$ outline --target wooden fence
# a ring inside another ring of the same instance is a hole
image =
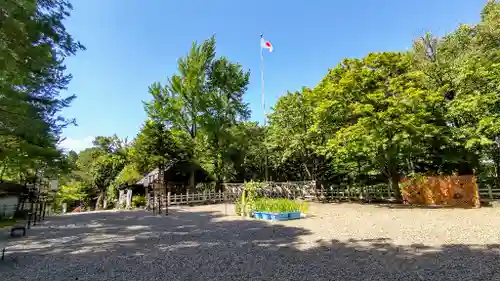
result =
[[[500,188],[490,185],[482,185],[480,182],[479,184],[479,188],[478,186],[480,198],[483,201],[489,201],[496,200],[500,200]]]
[[[332,202],[339,201],[383,202],[392,202],[396,200],[394,191],[390,190],[388,184],[379,184],[363,186],[355,185],[317,184],[313,182],[288,182],[286,183],[269,183],[269,189],[263,192],[266,196],[273,197],[286,197],[292,199],[300,199],[310,201]],[[195,193],[177,194],[162,194],[152,197],[148,200],[149,207],[154,209],[159,207],[172,206],[227,203],[234,203],[239,197],[243,188],[243,184],[231,183],[233,184],[225,184],[225,192],[211,192],[207,191]],[[500,200],[500,189],[493,186],[479,183],[479,192],[481,201]]]

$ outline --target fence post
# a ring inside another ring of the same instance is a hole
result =
[[[189,192],[187,189],[186,194],[186,204],[189,204]]]
[[[158,214],[161,214],[161,200],[160,196],[162,195],[158,194],[157,197],[157,204]]]
[[[151,197],[151,207],[154,215],[155,213],[156,215],[156,194],[153,193]]]
[[[493,194],[491,185],[488,184],[488,195],[490,199],[493,199]]]
[[[38,219],[37,216],[39,211],[38,209],[38,205],[39,207],[38,203],[34,203],[33,221],[33,226],[35,226]]]
[[[44,220],[45,205],[45,201],[43,201],[41,202],[40,211],[40,221]]]
[[[225,213],[226,217],[228,215],[227,212],[227,194],[225,190],[223,193],[223,197],[225,208]]]
[[[169,207],[171,204],[171,194],[170,190],[167,194],[167,202],[169,203],[167,203]]]

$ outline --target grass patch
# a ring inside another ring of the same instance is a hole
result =
[[[295,201],[290,199],[278,198],[277,199],[271,198],[260,198],[255,201],[254,206],[254,211],[263,212],[277,213],[290,212],[299,212],[303,213],[307,212],[308,208],[308,203],[303,201]]]
[[[12,219],[0,219],[0,228],[11,227],[16,224],[16,220]]]

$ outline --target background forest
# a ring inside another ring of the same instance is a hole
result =
[[[242,100],[248,86],[250,73],[242,66],[216,54],[216,38],[212,37],[201,43],[194,43],[188,53],[178,61],[178,71],[167,80],[149,85],[150,100],[143,102],[148,116],[136,137],[130,141],[116,136],[96,136],[92,147],[78,153],[59,150],[62,129],[76,122],[60,116],[60,111],[71,104],[74,96],[63,98],[58,94],[69,83],[71,76],[64,74],[64,58],[85,48],[67,33],[61,23],[71,7],[65,0],[51,0],[30,6],[31,1],[22,1],[22,5],[1,4],[3,10],[18,14],[15,18],[9,17],[0,29],[0,93],[0,139],[0,177],[1,181],[34,182],[42,173],[45,178],[59,178],[61,186],[58,196],[60,201],[69,200],[97,201],[100,206],[104,199],[116,200],[118,188],[135,183],[151,170],[180,162],[200,165],[209,173],[219,189],[222,182],[263,181],[294,181],[311,180],[365,184],[369,182],[386,182],[398,195],[400,179],[415,174],[476,174],[482,179],[495,179],[490,184],[500,185],[500,2],[488,1],[481,14],[481,21],[474,25],[459,25],[456,30],[441,38],[426,34],[414,41],[409,52],[368,53],[364,58],[347,58],[329,70],[317,86],[285,94],[274,105],[266,126],[250,121],[250,109]],[[192,175],[189,186],[194,190],[197,186]],[[31,58],[20,61],[21,56]]]

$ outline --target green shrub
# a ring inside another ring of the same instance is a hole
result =
[[[133,196],[132,199],[132,206],[135,207],[142,207],[146,206],[146,200],[145,196]]]
[[[235,205],[235,211],[236,215],[240,216],[242,213],[241,206],[241,202],[239,201],[237,201]]]
[[[247,215],[252,213],[252,212],[255,208],[255,200],[259,199],[258,198],[258,195],[257,190],[261,187],[261,183],[251,181],[244,184],[244,188],[240,197],[236,203],[235,207],[235,211],[237,215]]]
[[[307,212],[308,208],[307,202],[301,202],[288,199],[279,198],[277,199],[265,198],[261,198],[254,201],[253,211],[258,211],[275,213],[290,212],[295,212],[299,211],[303,213]]]
[[[108,210],[116,208],[115,207],[115,201],[108,201],[106,205],[106,209]]]

